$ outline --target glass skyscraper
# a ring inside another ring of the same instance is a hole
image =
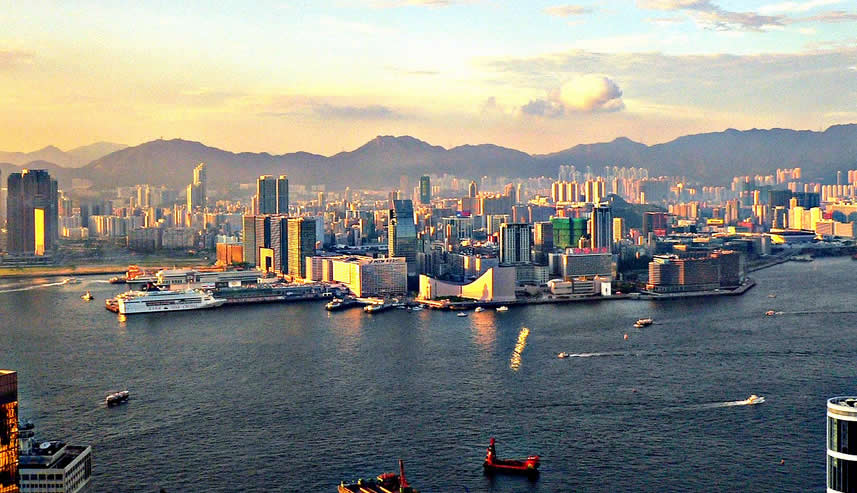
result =
[[[18,441],[18,413],[17,390],[17,373],[9,370],[0,370],[0,493],[15,493],[19,492],[17,475],[19,446]]]
[[[10,173],[7,182],[7,251],[13,254],[44,255],[53,249],[58,238],[58,195],[57,182],[44,170],[25,170],[20,173]]]
[[[419,192],[420,204],[427,205],[431,203],[431,184],[429,176],[424,175],[420,177],[419,186]]]
[[[316,242],[316,222],[307,218],[288,218],[288,274],[294,276],[304,278],[306,277],[306,257],[310,257],[314,255]]]
[[[389,212],[388,245],[388,253],[390,257],[405,257],[407,266],[408,277],[412,277],[416,275],[416,263],[417,243],[413,204],[411,200],[393,200],[393,207]]]

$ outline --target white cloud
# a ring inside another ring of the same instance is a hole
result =
[[[842,0],[812,0],[802,2],[790,1],[762,6],[758,9],[759,13],[767,15],[790,13],[802,13],[823,6],[838,4],[842,2]]]
[[[704,27],[708,29],[721,30],[732,30],[737,29],[755,31],[760,31],[768,29],[774,26],[782,25],[786,19],[781,16],[775,16],[761,15],[755,12],[742,12],[726,10],[716,4],[711,0],[637,0],[637,4],[640,8],[664,11],[683,11],[692,17]]]
[[[570,113],[588,113],[621,111],[625,106],[622,100],[623,92],[617,83],[607,76],[598,74],[587,74],[573,78],[558,88],[549,92],[546,98],[532,100],[520,108],[523,114],[556,118],[564,116]]]
[[[591,13],[592,9],[591,8],[578,5],[563,5],[559,6],[553,6],[545,8],[544,12],[551,16],[560,17],[564,17],[577,16]]]

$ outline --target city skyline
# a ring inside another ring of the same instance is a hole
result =
[[[782,127],[818,130],[833,124],[857,121],[857,49],[852,34],[857,15],[855,8],[843,1],[776,2],[637,0],[602,6],[595,2],[533,2],[525,6],[483,1],[350,1],[330,2],[277,2],[245,7],[226,3],[216,7],[170,5],[122,7],[96,2],[58,5],[48,2],[24,5],[2,15],[10,29],[0,45],[0,117],[9,131],[0,136],[0,150],[29,151],[50,145],[68,148],[103,140],[134,144],[163,137],[213,142],[229,149],[278,153],[301,150],[329,155],[356,147],[377,134],[412,135],[445,146],[489,142],[537,153],[625,136],[651,145],[683,135],[729,128]]]

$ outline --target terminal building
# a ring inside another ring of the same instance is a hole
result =
[[[306,257],[307,277],[312,280],[344,283],[357,297],[384,297],[405,296],[407,292],[407,265],[405,257],[379,258],[374,258],[366,256],[353,256],[321,257]]]
[[[731,288],[739,286],[744,280],[745,272],[743,255],[738,252],[727,250],[717,250],[704,255],[692,254],[685,256],[680,256],[675,254],[661,255],[655,255],[649,265],[649,279],[646,285],[646,290],[657,293],[671,293],[708,291],[722,288]]]
[[[479,301],[488,302],[496,301],[500,302],[515,301],[516,269],[513,267],[492,267],[474,281],[464,284],[442,281],[422,274],[419,279],[419,298],[426,300],[434,300],[446,298],[462,298]]]
[[[843,493],[857,492],[857,397],[835,397],[827,400],[827,492],[832,493],[839,492]]]

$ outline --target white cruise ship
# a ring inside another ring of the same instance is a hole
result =
[[[139,292],[133,291],[117,296],[118,312],[122,314],[147,313],[168,311],[189,310],[218,307],[223,304],[226,300],[215,298],[211,295],[200,290],[187,289],[182,291],[151,291]]]

